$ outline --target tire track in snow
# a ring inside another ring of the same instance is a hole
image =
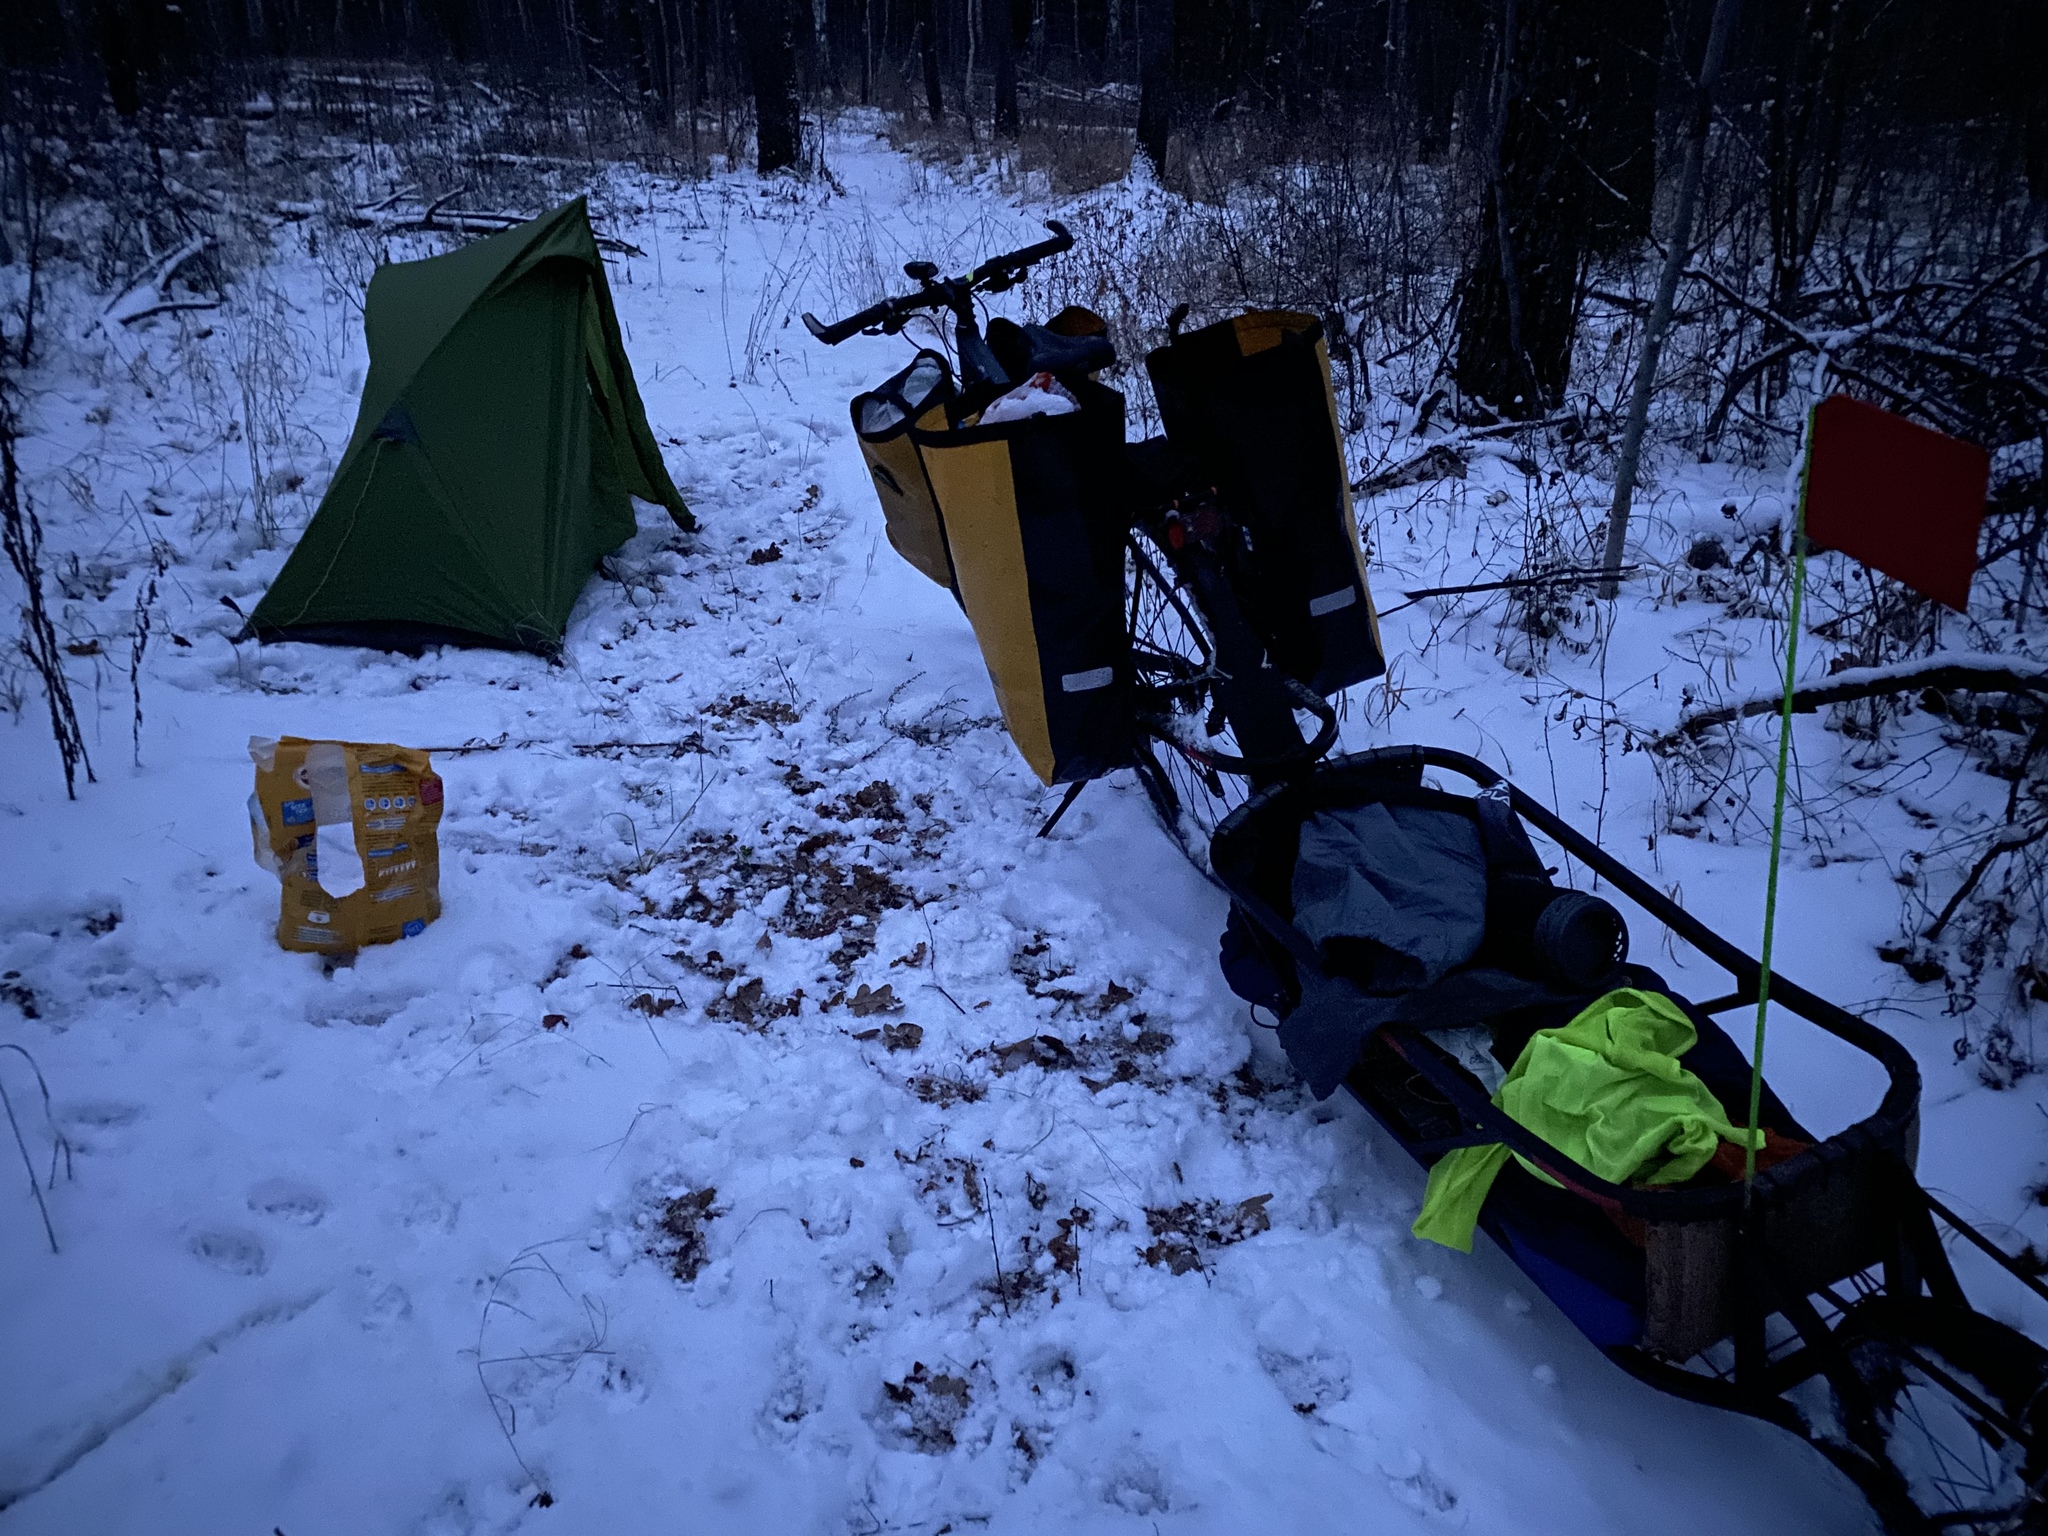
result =
[[[193,1379],[202,1365],[236,1339],[256,1329],[293,1320],[326,1296],[326,1287],[308,1294],[270,1302],[251,1310],[179,1354],[155,1371],[136,1374],[117,1398],[100,1413],[89,1417],[62,1451],[49,1462],[42,1473],[11,1485],[0,1485],[0,1513],[57,1481],[114,1435]],[[31,1462],[36,1452],[27,1450],[7,1454],[5,1460],[19,1465]]]

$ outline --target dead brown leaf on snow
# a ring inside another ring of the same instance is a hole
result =
[[[1148,1265],[1167,1268],[1175,1276],[1206,1268],[1208,1253],[1270,1230],[1271,1220],[1266,1208],[1272,1197],[1270,1193],[1250,1197],[1234,1205],[1214,1200],[1187,1201],[1171,1207],[1146,1208],[1147,1226],[1155,1241],[1139,1253]]]
[[[763,1032],[773,1020],[799,1014],[804,993],[798,988],[787,997],[771,998],[766,995],[764,978],[754,977],[741,984],[731,992],[714,998],[704,1006],[706,1018],[735,1023],[750,1031]]]
[[[977,1103],[987,1095],[985,1086],[968,1078],[951,1074],[925,1074],[908,1079],[905,1086],[921,1101],[947,1109],[960,1102]]]
[[[892,1012],[903,1006],[888,983],[878,989],[871,989],[868,984],[862,983],[853,996],[846,1001],[847,1008],[854,1016],[863,1018],[879,1012]]]
[[[955,1430],[971,1404],[972,1390],[967,1377],[929,1370],[922,1362],[914,1362],[913,1369],[900,1381],[883,1383],[883,1396],[889,1408],[889,1426],[906,1448],[934,1456],[952,1450],[956,1444]]]
[[[1078,1064],[1074,1053],[1065,1042],[1048,1033],[1026,1037],[1009,1043],[990,1047],[997,1073],[1004,1074],[1035,1065],[1047,1071],[1073,1068]]]
[[[694,1281],[709,1258],[705,1226],[723,1212],[714,1209],[717,1189],[708,1186],[699,1190],[685,1191],[666,1200],[655,1223],[655,1236],[645,1249],[648,1254],[663,1261],[675,1279],[686,1284]]]
[[[896,1150],[896,1161],[917,1173],[916,1194],[930,1206],[937,1224],[945,1228],[967,1224],[981,1215],[986,1206],[977,1165],[971,1160],[944,1153],[937,1138],[922,1143],[914,1155]]]
[[[817,812],[822,816],[842,821],[868,820],[899,822],[905,820],[895,787],[887,781],[877,779],[849,794],[821,805]]]
[[[921,1044],[924,1032],[918,1024],[911,1022],[905,1022],[898,1024],[890,1024],[854,1033],[851,1038],[861,1041],[881,1039],[890,1052],[915,1051]]]
[[[798,711],[790,705],[779,700],[755,701],[743,693],[735,693],[725,700],[705,706],[703,713],[719,720],[730,722],[735,720],[780,726],[795,724],[800,717]]]

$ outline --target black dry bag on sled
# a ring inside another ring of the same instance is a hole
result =
[[[1084,377],[1069,376],[1063,382],[1081,409],[982,426],[977,413],[952,426],[928,414],[910,431],[940,512],[958,596],[974,629],[1010,735],[1041,781],[1050,784],[1093,778],[1131,761],[1130,645],[1124,615],[1124,400],[1119,393]]]
[[[1353,513],[1321,324],[1308,314],[1257,310],[1181,335],[1146,358],[1168,438],[1199,464],[1250,538],[1251,590],[1244,594],[1249,621],[1268,640],[1272,664],[1321,694],[1330,694],[1384,672],[1385,664]]]

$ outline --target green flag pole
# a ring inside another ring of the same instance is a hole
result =
[[[1796,659],[1807,558],[1806,509],[1813,450],[1814,410],[1809,410],[1793,535],[1793,577],[1778,750],[1758,988],[1757,1013],[1753,1047],[1744,1166],[1744,1203],[1747,1208],[1755,1175],[1763,1077],[1763,1065],[1787,783],[1796,673]]]

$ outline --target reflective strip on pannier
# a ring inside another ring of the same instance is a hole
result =
[[[1168,437],[1213,479],[1228,509],[1250,532],[1252,568],[1244,597],[1252,624],[1269,640],[1273,664],[1326,695],[1383,672],[1384,656],[1357,533],[1322,328],[1311,315],[1287,312],[1252,312],[1179,336],[1146,358]]]
[[[950,429],[927,418],[913,429],[948,539],[958,595],[974,629],[1011,738],[1044,783],[1092,778],[1130,761],[1129,642],[1123,615],[1123,398],[1108,388],[1081,379],[1070,386],[1082,405],[1081,411]]]
[[[950,368],[938,353],[920,352],[911,365],[872,391],[856,397],[851,406],[853,425],[885,516],[886,534],[893,548],[919,572],[951,590],[955,585],[945,530],[925,469],[910,435],[913,425],[942,426],[944,409],[954,396]]]

